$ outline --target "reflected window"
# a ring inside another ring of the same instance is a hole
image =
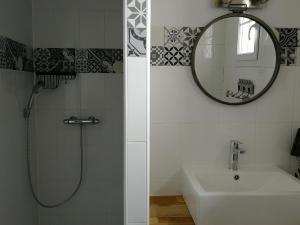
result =
[[[208,28],[205,34],[205,39],[207,46],[206,46],[204,54],[205,58],[210,59],[213,57],[213,32],[214,34],[213,30],[213,29],[212,25],[210,28],[209,26],[209,30]]]
[[[237,54],[241,60],[257,60],[258,58],[258,50],[259,40],[258,42],[259,34],[259,26],[256,22],[252,20],[247,18],[241,17],[240,19],[239,17],[238,33],[238,37]]]

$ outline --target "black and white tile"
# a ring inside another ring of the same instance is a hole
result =
[[[96,48],[84,49],[70,49],[48,48],[38,48],[34,50],[35,67],[35,71],[39,73],[80,73],[123,73],[123,49],[100,49]]]
[[[112,73],[114,72],[113,67],[113,60],[112,49],[88,49],[88,72],[91,73]]]
[[[164,27],[164,46],[169,48],[174,47],[180,48],[184,46],[184,40],[183,31],[183,27],[179,28],[175,27]]]
[[[123,73],[123,57],[124,59],[123,53],[123,49],[112,49],[113,63],[113,67],[114,73]]]
[[[192,50],[196,41],[200,34],[203,28],[199,27],[164,27],[164,65],[173,66],[191,66],[191,60]]]
[[[144,30],[147,26],[147,0],[128,0],[128,7],[127,5],[128,11],[128,21],[127,19],[128,24],[128,28],[144,28]]]
[[[165,63],[164,58],[165,60],[164,53],[164,47],[162,46],[152,46],[151,49],[151,65],[154,66],[163,66]]]
[[[32,48],[31,47],[21,43],[15,41],[9,38],[1,36],[0,39],[0,68],[14,70],[25,71],[32,72],[33,70]]]
[[[76,72],[79,73],[88,73],[88,49],[77,49],[75,50],[76,66]]]
[[[191,66],[192,56],[192,48],[188,47],[184,47],[183,50],[183,54],[184,52],[185,57],[182,62],[183,66]]]
[[[299,29],[297,28],[277,28],[277,29],[279,33],[279,42],[281,47],[299,47],[298,33]]]
[[[287,65],[288,66],[292,65],[296,63],[297,56],[297,52],[299,45],[299,40],[298,36],[299,30],[298,28],[276,28],[279,33],[279,42],[281,49],[281,64]]]
[[[128,31],[128,56],[133,57],[145,57],[146,55],[146,40],[147,34],[146,29],[141,29],[129,28]]]
[[[48,73],[75,73],[75,49],[67,48],[37,48],[34,52],[34,57],[35,71],[41,73],[43,72]]]
[[[164,65],[167,66],[187,66],[189,63],[190,65],[190,60],[186,54],[186,47],[164,47]]]
[[[182,31],[183,33],[183,42],[185,47],[190,47],[192,49],[203,28],[199,27],[194,28],[188,27],[183,27]]]
[[[281,47],[281,64],[289,66],[294,64],[296,63],[297,55],[297,48],[291,47]]]
[[[202,28],[200,27],[193,28],[191,27],[164,27],[164,46],[167,47],[178,47],[178,48],[182,47],[186,47],[193,48],[194,44],[196,40],[199,36],[201,32]]]

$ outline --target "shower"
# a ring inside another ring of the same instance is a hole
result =
[[[31,111],[34,99],[36,94],[38,94],[44,86],[44,83],[41,81],[39,81],[33,86],[31,94],[26,107],[24,110],[24,118],[29,118],[30,116]]]
[[[82,185],[83,177],[83,170],[84,164],[83,160],[84,156],[83,135],[83,125],[90,125],[99,124],[100,120],[92,116],[87,118],[83,119],[73,116],[67,119],[64,119],[62,122],[67,125],[80,125],[80,173],[78,181],[76,186],[69,196],[63,200],[57,203],[53,204],[48,204],[43,202],[38,196],[34,188],[32,180],[31,162],[32,162],[31,156],[30,133],[31,129],[30,128],[30,116],[32,109],[35,97],[45,86],[44,82],[38,81],[33,87],[27,104],[24,110],[24,116],[26,123],[26,139],[27,161],[28,177],[30,188],[31,193],[36,202],[41,206],[45,208],[55,208],[63,205],[71,200],[77,194],[80,189]]]

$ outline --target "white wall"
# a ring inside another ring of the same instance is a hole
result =
[[[58,48],[123,48],[123,42],[121,37],[123,36],[123,16],[122,18],[123,9],[122,0],[53,0],[33,0],[33,28],[34,26],[33,38],[35,47]]]
[[[65,225],[100,224],[115,225],[123,223],[123,74],[78,74],[77,79],[65,85],[63,81],[57,90],[44,90],[39,96],[36,102],[35,120],[36,128],[35,145],[38,156],[38,188],[41,199],[49,203],[58,202],[69,194],[74,188],[79,177],[80,168],[79,127],[63,125],[62,120],[71,116],[87,117],[93,115],[101,120],[101,124],[84,128],[84,140],[85,162],[84,182],[82,188],[73,200],[60,208],[50,210],[39,208],[40,225]],[[33,0],[34,46],[48,48],[123,48],[122,0],[84,0],[79,1],[61,0]]]
[[[300,83],[300,63],[296,66],[282,67],[277,80],[270,90],[260,99],[247,105],[231,107],[219,104],[207,98],[195,84],[189,67],[152,67],[151,72],[151,195],[167,195],[180,194],[179,179],[179,174],[182,164],[216,164],[227,167],[229,148],[229,140],[238,139],[242,141],[248,153],[241,157],[241,165],[255,164],[262,165],[277,165],[288,170],[290,162],[289,154],[296,128],[300,125],[300,110],[299,103],[300,91],[298,87]],[[227,13],[222,9],[211,8],[210,1],[186,0],[152,0],[152,24],[155,31],[167,26],[203,26],[216,17]],[[299,14],[300,2],[296,0],[290,0],[288,3],[280,0],[272,0],[264,10],[254,10],[250,12],[261,18],[272,27],[300,27],[300,18]],[[162,37],[163,33],[159,34],[155,33],[153,43],[158,44],[157,39]]]
[[[25,134],[25,122],[23,116],[23,110],[32,86],[32,82],[33,74],[31,73],[0,69],[0,102],[1,106],[0,115],[1,120],[0,133],[0,178],[1,182],[0,189],[0,212],[1,224],[18,225],[36,225],[38,221],[37,218],[37,209],[29,189],[27,174]],[[31,45],[31,0],[1,0],[0,17],[0,35],[8,37],[22,43]]]
[[[0,15],[0,35],[8,37],[14,40],[32,46],[32,7],[31,0],[1,0]]]
[[[105,224],[114,225],[123,223],[123,103],[122,99],[123,93],[123,74],[80,74],[75,80],[66,85],[62,84],[57,90],[45,90],[37,97],[35,116],[35,147],[38,157],[38,185],[39,195],[44,202],[51,203],[59,202],[71,193],[78,181],[80,172],[80,156],[79,127],[64,125],[62,120],[71,116],[86,117],[93,115],[101,120],[101,124],[93,126],[85,126],[84,131],[84,181],[80,191],[71,202],[61,207],[52,210],[39,208],[40,225],[58,225]]]

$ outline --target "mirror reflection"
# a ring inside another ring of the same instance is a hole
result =
[[[266,90],[272,83],[276,76],[278,71],[276,71],[277,65],[276,45],[275,45],[271,35],[264,27],[254,20],[246,17],[229,17],[217,21],[207,28],[202,34],[194,50],[193,66],[194,78],[203,91],[211,97],[226,104],[242,104],[250,101]]]

